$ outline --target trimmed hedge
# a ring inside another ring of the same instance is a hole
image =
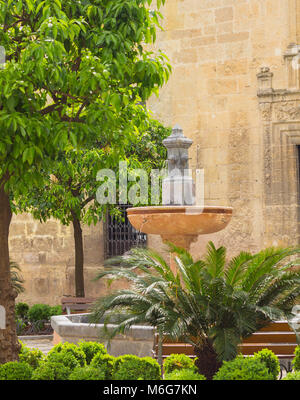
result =
[[[300,371],[295,371],[297,372],[291,372],[286,375],[282,380],[300,380]]]
[[[271,350],[267,349],[264,349],[254,354],[253,358],[258,360],[264,363],[266,366],[269,372],[273,377],[274,381],[275,380],[277,379],[280,372],[280,363],[278,358]]]
[[[168,374],[176,370],[187,369],[194,370],[192,371],[197,372],[198,370],[194,363],[194,361],[186,355],[184,354],[171,354],[171,355],[167,357],[164,361],[163,365],[164,369],[164,373]]]
[[[295,355],[295,356],[292,362],[293,367],[296,371],[300,371],[300,346],[297,346],[294,353]]]
[[[79,349],[81,348],[75,344],[66,342],[64,343],[59,343],[52,348],[49,352],[47,358],[47,359],[51,360],[56,361],[55,357],[58,355],[63,358],[68,355],[72,355],[75,359],[79,364],[79,366],[84,367],[86,364],[86,356],[83,350]],[[67,360],[67,366],[71,366]],[[71,368],[75,368],[77,365],[73,366]]]
[[[32,376],[32,380],[67,380],[72,372],[72,368],[71,368],[59,362],[49,361],[45,361],[41,363],[39,367],[34,370]]]
[[[96,368],[89,365],[89,366],[75,368],[73,372],[69,375],[69,380],[106,380],[106,375],[105,371],[100,369],[101,368]]]
[[[43,360],[44,358],[44,354],[38,349],[31,349],[29,348],[20,341],[21,345],[21,349],[19,353],[19,361],[28,363],[33,369],[37,368]]]
[[[33,370],[33,369],[28,363],[24,362],[12,361],[14,362],[10,362],[0,365],[0,380],[30,380],[32,376]]]
[[[114,363],[113,374],[113,380],[139,380],[137,379],[145,380],[161,380],[160,367],[157,361],[150,357],[145,357],[141,358],[137,356],[133,355],[124,355],[116,358]]]
[[[248,357],[244,358],[241,354],[234,359],[235,360],[229,361],[224,361],[223,364],[217,373],[214,375],[213,380],[273,380],[273,377],[266,366],[263,362],[253,357]]]
[[[86,359],[86,363],[89,365],[94,357],[96,355],[100,354],[104,355],[108,353],[104,345],[100,343],[96,342],[92,342],[80,341],[78,344],[79,349],[83,351],[85,353]]]
[[[171,372],[172,373],[166,374],[164,376],[164,380],[206,380],[206,378],[205,376],[198,373],[193,370],[189,369],[176,369]]]
[[[100,352],[95,355],[92,360],[90,364],[91,367],[99,369],[104,372],[105,376],[105,379],[108,380],[112,379],[113,373],[114,365],[116,358],[108,354],[104,354]]]

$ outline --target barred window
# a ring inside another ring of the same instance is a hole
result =
[[[143,233],[136,230],[130,223],[128,219],[126,210],[132,206],[126,205],[119,205],[122,215],[122,219],[118,219],[112,216],[108,215],[104,227],[104,231],[105,237],[104,242],[105,258],[109,258],[114,256],[118,256],[122,255],[134,247],[147,245],[147,235]]]

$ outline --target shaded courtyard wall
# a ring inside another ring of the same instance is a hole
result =
[[[299,104],[299,76],[294,74],[291,65],[294,55],[286,56],[290,43],[300,43],[300,0],[167,0],[163,10],[164,18],[164,31],[158,34],[156,47],[161,49],[169,56],[173,71],[170,80],[161,91],[159,99],[154,98],[148,103],[155,117],[168,125],[181,124],[185,135],[195,140],[190,152],[192,169],[205,168],[205,204],[234,207],[233,220],[224,231],[214,235],[204,236],[192,245],[192,253],[196,256],[202,253],[208,240],[227,246],[229,255],[233,255],[242,250],[256,251],[266,246],[286,245],[298,243],[298,191],[295,147],[300,139],[298,124],[300,120]],[[10,234],[11,257],[20,263],[26,283],[26,291],[17,301],[57,303],[63,294],[73,294],[74,261],[72,228],[66,228],[53,220],[42,226],[27,215],[14,217]],[[96,296],[105,290],[100,283],[91,283],[91,279],[103,261],[103,231],[100,223],[98,227],[84,228],[86,296]],[[149,237],[149,246],[162,249],[159,237]],[[285,132],[292,132],[293,140],[285,143],[283,153],[281,137],[291,137]]]
[[[74,295],[75,290],[74,287],[74,247],[73,228],[64,226],[55,220],[42,224],[35,220],[28,214],[13,216],[10,232],[10,257],[20,265],[22,270],[22,275],[25,281],[24,286],[26,289],[24,293],[18,296],[17,301],[24,301],[30,304],[36,303],[59,304],[63,295]],[[107,290],[101,282],[92,282],[103,262],[103,232],[102,223],[91,227],[84,226],[83,229],[85,264],[85,289],[87,297],[97,297]]]

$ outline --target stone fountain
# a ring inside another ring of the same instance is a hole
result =
[[[139,231],[148,234],[160,235],[164,242],[170,242],[189,251],[191,244],[197,240],[199,235],[215,233],[224,229],[230,221],[232,216],[232,208],[219,206],[206,206],[196,205],[195,196],[195,186],[192,177],[188,174],[189,166],[188,148],[192,145],[192,141],[184,136],[183,131],[179,126],[175,126],[171,135],[162,142],[168,151],[168,176],[163,180],[162,187],[162,206],[136,207],[127,209],[128,218],[133,227]]]
[[[128,209],[128,219],[137,230],[149,234],[159,234],[165,243],[169,241],[188,250],[192,242],[196,241],[199,235],[214,233],[224,229],[230,221],[232,214],[232,208],[224,207],[203,207],[195,204],[194,182],[187,172],[188,168],[188,150],[192,143],[190,139],[184,137],[182,129],[176,125],[170,137],[163,142],[168,151],[168,175],[163,181],[163,205]],[[51,318],[51,324],[54,330],[54,344],[65,341],[77,343],[80,339],[105,342],[104,337],[99,336],[99,331],[104,327],[104,323],[92,324],[88,322],[89,314],[79,314],[75,315],[67,315],[55,316]],[[110,354],[114,355],[129,354],[134,354],[141,357],[151,356],[152,352],[155,329],[149,326],[138,325],[132,327],[126,335],[119,335],[112,340]],[[176,271],[175,261],[171,256],[171,268]],[[107,326],[113,329],[115,325]]]

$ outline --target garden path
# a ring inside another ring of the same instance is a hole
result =
[[[52,340],[53,340],[52,336],[49,336],[45,338],[36,336],[32,336],[27,338],[23,336],[18,338],[28,347],[31,348],[35,348],[40,350],[46,355],[52,349],[53,345]]]

